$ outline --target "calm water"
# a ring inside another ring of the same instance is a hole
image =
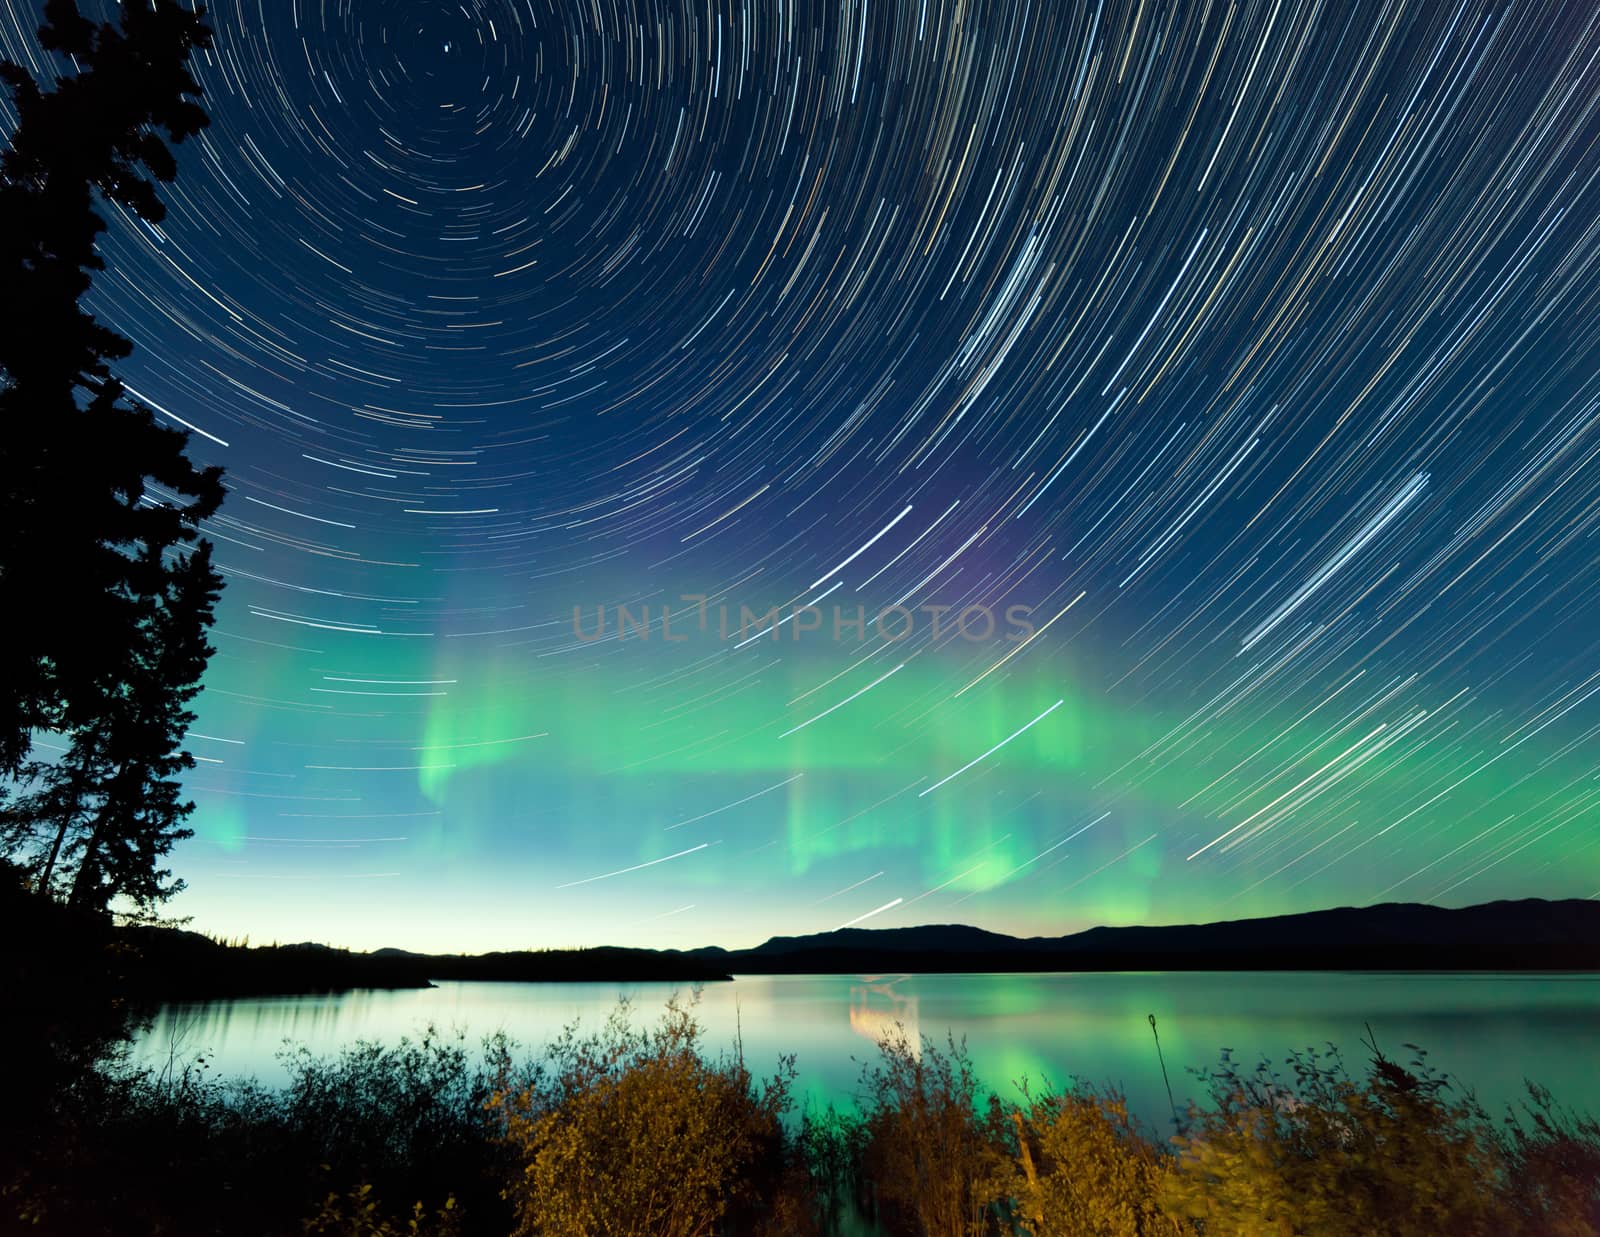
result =
[[[765,1070],[783,1050],[798,1053],[801,1092],[807,1099],[847,1101],[878,1036],[898,1022],[912,1034],[965,1036],[983,1079],[1006,1094],[1017,1078],[1112,1082],[1124,1087],[1135,1110],[1152,1121],[1166,1120],[1167,1106],[1147,1017],[1154,1013],[1178,1103],[1198,1091],[1184,1067],[1212,1065],[1223,1046],[1251,1065],[1264,1054],[1280,1060],[1292,1049],[1338,1043],[1351,1066],[1362,1061],[1361,1040],[1368,1022],[1386,1054],[1409,1061],[1408,1041],[1426,1047],[1430,1064],[1469,1085],[1492,1110],[1520,1096],[1525,1075],[1549,1087],[1565,1103],[1600,1113],[1600,975],[1550,976],[1318,973],[1134,973],[1082,975],[751,976],[704,987],[699,1010],[713,1048],[732,1043],[737,1028],[752,1066]],[[215,1071],[276,1081],[285,1075],[275,1056],[287,1041],[327,1054],[358,1039],[393,1042],[428,1025],[464,1028],[473,1038],[502,1029],[534,1051],[575,1018],[596,1026],[626,993],[639,1019],[652,1019],[674,990],[672,985],[447,983],[430,990],[240,1000],[164,1007],[134,1049],[150,1063],[205,1053]]]

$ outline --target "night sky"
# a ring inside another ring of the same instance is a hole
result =
[[[1025,934],[1385,902],[1600,896],[1600,9],[1584,1],[1429,3],[866,0],[656,3],[625,0],[227,0],[211,8],[216,47],[196,57],[212,127],[186,147],[160,228],[111,210],[93,309],[137,345],[118,373],[161,416],[194,429],[192,455],[226,467],[231,497],[207,528],[228,581],[191,746],[195,836],[173,855],[190,888],[170,909],[221,935],[460,950],[588,943],[748,945],[774,934],[958,920]],[[41,73],[36,3],[4,0],[0,52]]]

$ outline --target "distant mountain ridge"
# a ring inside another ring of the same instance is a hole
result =
[[[752,949],[733,951],[712,947],[686,952],[736,971],[871,970],[951,970],[1432,969],[1600,969],[1600,901],[1524,899],[1453,909],[1411,902],[1340,908],[1261,918],[1165,926],[1097,927],[1065,936],[1017,938],[960,924],[884,929],[847,928],[808,936],[777,936]]]
[[[776,936],[750,950],[730,951],[716,946],[685,951],[692,955],[719,956],[778,956],[819,948],[874,948],[894,951],[939,949],[955,952],[982,952],[986,950],[1013,948],[1025,944],[1024,940],[972,926],[953,924],[877,929],[845,928],[834,931],[803,936]],[[1029,938],[1038,942],[1046,938]]]

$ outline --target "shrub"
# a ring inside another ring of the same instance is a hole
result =
[[[1559,1107],[1547,1089],[1529,1083],[1529,1100],[1508,1114],[1498,1141],[1507,1166],[1508,1198],[1518,1232],[1543,1237],[1589,1237],[1600,1232],[1600,1122]]]
[[[342,1196],[335,1192],[328,1195],[315,1215],[305,1223],[304,1231],[310,1237],[460,1237],[459,1218],[452,1196],[432,1216],[428,1215],[422,1203],[417,1202],[403,1224],[385,1215],[369,1184],[363,1185]]]
[[[786,1060],[775,1077],[758,1087],[739,1056],[708,1061],[699,1052],[702,1030],[690,1007],[674,999],[655,1029],[636,1029],[624,1004],[596,1033],[582,1036],[571,1026],[547,1051],[544,1069],[520,1088],[502,1087],[488,1102],[517,1164],[506,1196],[515,1208],[515,1234],[681,1237],[710,1233],[729,1214],[752,1226],[783,1169],[781,1117],[787,1107],[793,1060]]]
[[[414,1218],[420,1233],[450,1234],[440,1217],[386,1216],[377,1199],[456,1199],[446,1215],[485,1237],[502,1237],[510,1222],[499,1194],[502,1169],[481,1104],[491,1090],[487,1069],[463,1048],[461,1039],[431,1032],[389,1048],[360,1042],[329,1059],[298,1050],[285,1056],[292,1075],[286,1088],[271,1089],[247,1080],[217,1081],[201,1057],[149,1071],[107,1060],[61,1095],[54,1115],[33,1130],[34,1144],[27,1155],[0,1161],[0,1232],[13,1219],[39,1233],[116,1237],[133,1232],[279,1237],[319,1222],[321,1233],[387,1237],[385,1225],[403,1235]],[[492,1040],[490,1051],[509,1051],[501,1040]]]
[[[300,1165],[332,1164],[352,1199],[357,1182],[375,1198],[452,1200],[452,1224],[460,1221],[462,1211],[474,1221],[474,1230],[499,1235],[508,1220],[500,1193],[504,1164],[484,1107],[500,1078],[507,1076],[514,1045],[502,1034],[490,1035],[476,1051],[461,1031],[445,1033],[430,1025],[416,1037],[401,1037],[393,1046],[359,1040],[330,1057],[317,1057],[304,1047],[285,1050],[279,1058],[291,1075],[286,1086],[272,1097],[280,1147]]]
[[[403,1037],[392,1046],[361,1040],[324,1059],[302,1047],[287,1049],[278,1057],[290,1073],[289,1082],[276,1097],[280,1121],[313,1160],[349,1167],[383,1194],[395,1188],[441,1198],[471,1185],[462,1179],[482,1170],[493,1131],[482,1110],[512,1049],[502,1035],[488,1038],[481,1056],[470,1048],[463,1032],[443,1033],[430,1025],[417,1038]]]
[[[1114,1091],[1101,1095],[1084,1089],[1033,1099],[1025,1109],[1013,1109],[1022,1173],[1013,1186],[1021,1219],[1037,1234],[1070,1234],[1076,1237],[1145,1237],[1193,1230],[1166,1212],[1160,1202],[1172,1169],[1172,1157],[1139,1132],[1129,1115],[1124,1097]]]
[[[1429,1073],[1420,1058],[1412,1071],[1401,1067],[1374,1050],[1370,1071],[1360,1083],[1348,1078],[1337,1055],[1295,1054],[1291,1082],[1264,1065],[1244,1075],[1228,1063],[1211,1076],[1212,1107],[1190,1109],[1187,1131],[1176,1139],[1181,1156],[1163,1194],[1173,1213],[1202,1222],[1205,1234],[1316,1234],[1320,1237],[1380,1233],[1395,1237],[1506,1233],[1513,1219],[1501,1193],[1505,1162],[1480,1110],[1471,1100],[1452,1097],[1447,1079]]]
[[[990,1232],[1009,1197],[1009,1123],[996,1096],[980,1103],[980,1086],[963,1042],[947,1039],[947,1050],[925,1038],[916,1046],[898,1029],[880,1041],[880,1060],[863,1067],[863,1168],[874,1188],[881,1216],[895,1231],[946,1237]]]

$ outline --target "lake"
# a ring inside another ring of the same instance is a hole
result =
[[[745,976],[703,988],[698,1009],[713,1051],[742,1035],[746,1058],[759,1073],[769,1070],[782,1051],[798,1054],[799,1092],[804,1100],[847,1102],[878,1037],[899,1022],[911,1035],[966,1037],[977,1071],[990,1086],[1010,1096],[1016,1079],[1115,1083],[1126,1090],[1133,1111],[1163,1127],[1171,1120],[1147,1015],[1154,1014],[1178,1105],[1201,1092],[1186,1068],[1213,1065],[1223,1047],[1251,1066],[1264,1055],[1280,1061],[1293,1049],[1338,1044],[1352,1069],[1362,1065],[1367,1023],[1385,1054],[1407,1063],[1410,1042],[1426,1048],[1429,1064],[1470,1086],[1493,1112],[1521,1096],[1525,1076],[1550,1088],[1561,1103],[1600,1113],[1600,975],[1353,973],[1058,973],[873,976]],[[626,994],[639,1020],[653,1020],[676,987],[669,984],[547,984],[446,982],[433,989],[247,999],[164,1006],[134,1044],[135,1057],[152,1065],[205,1053],[214,1073],[280,1081],[286,1076],[275,1055],[287,1041],[328,1055],[360,1038],[392,1043],[429,1025],[463,1029],[475,1039],[502,1029],[533,1052],[574,1019],[596,1026]]]

